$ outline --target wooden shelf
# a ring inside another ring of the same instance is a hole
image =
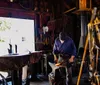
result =
[[[89,8],[84,8],[86,9],[78,9],[72,12],[72,13],[76,14],[80,14],[82,12],[91,12],[93,10]]]
[[[79,14],[80,14],[80,13],[85,11],[86,12],[91,12],[92,9],[90,8],[78,9],[75,7],[73,8],[68,10],[63,13],[65,14],[70,13]]]

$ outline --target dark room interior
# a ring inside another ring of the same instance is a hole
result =
[[[100,26],[100,0],[0,0],[0,85],[100,85],[100,68],[99,70],[100,60]],[[69,61],[71,65],[72,75],[73,84],[70,84],[70,79],[69,77],[70,73],[68,69]],[[58,66],[59,57],[68,62],[66,68],[61,62]],[[66,54],[68,54],[67,57],[71,56],[70,57],[67,61],[66,58]],[[67,35],[61,35],[60,37],[60,33],[64,33]],[[69,39],[71,44],[67,43],[67,39],[68,41]],[[71,63],[70,59],[74,56],[74,57]],[[57,66],[52,68],[51,63],[55,66]],[[55,59],[55,54],[57,58],[57,62]],[[53,74],[53,69],[55,69],[54,73]],[[68,44],[63,44],[64,42]],[[58,39],[58,42],[55,41]],[[63,36],[63,40],[62,38],[61,36]],[[63,52],[63,48],[64,50],[65,52]],[[68,52],[66,52],[67,49]],[[57,46],[58,43],[58,48]],[[67,75],[68,72],[68,76]],[[68,81],[67,80],[68,77]]]

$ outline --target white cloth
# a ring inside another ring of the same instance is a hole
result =
[[[49,31],[49,30],[48,26],[44,26],[46,27],[43,26],[43,31],[44,34]]]

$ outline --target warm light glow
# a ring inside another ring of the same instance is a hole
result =
[[[10,0],[10,2],[13,2],[13,0]]]
[[[82,9],[86,8],[86,0],[79,0],[79,8]]]

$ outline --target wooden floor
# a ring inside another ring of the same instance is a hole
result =
[[[30,85],[49,85],[49,82],[48,79],[45,79],[45,77],[43,77],[43,79],[40,80],[40,79],[38,81],[32,81],[32,80],[30,80]],[[86,74],[83,74],[83,76],[82,75],[80,80],[80,84],[79,85],[89,85],[89,83],[84,80],[86,79]],[[74,83],[74,85],[77,85],[77,76],[73,77],[73,83]],[[8,85],[12,85],[12,83],[11,82],[8,82]],[[44,78],[45,80],[43,80]],[[0,85],[2,85],[1,83]],[[47,78],[47,77],[46,77]],[[28,84],[29,85],[29,84]]]
[[[32,81],[31,80],[30,85],[49,85],[49,81]],[[86,82],[85,83],[84,78],[80,80],[80,84],[78,85],[88,85],[90,84]],[[73,78],[74,82],[74,85],[77,85],[77,77]],[[10,83],[9,81],[8,85],[12,85],[11,81]],[[0,85],[2,85],[1,83]],[[22,85],[23,85],[23,84],[22,83]]]
[[[38,82],[33,81],[35,82],[30,82],[30,85],[49,85],[49,81],[36,81]],[[78,85],[89,85],[89,82],[86,82],[85,79],[86,79],[84,75],[83,75],[80,80],[80,84]],[[77,76],[75,77],[73,77],[73,79],[74,85],[77,85]]]
[[[49,82],[47,81],[44,81],[40,82],[30,82],[30,85],[49,85]],[[87,83],[83,81],[85,80],[81,80],[79,85],[90,85]],[[76,83],[73,84],[78,85]]]
[[[30,82],[30,85],[49,85],[49,82],[47,81],[43,81],[39,82]]]

